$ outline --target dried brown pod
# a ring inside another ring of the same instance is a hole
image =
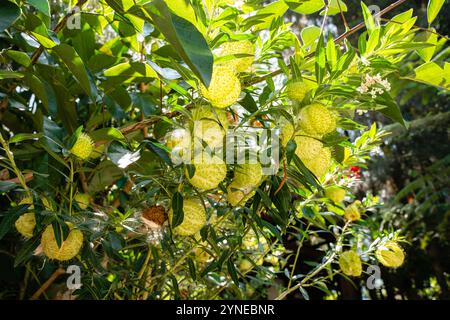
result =
[[[152,229],[157,229],[161,227],[167,219],[167,215],[164,207],[162,206],[153,206],[148,208],[147,208],[142,211],[141,219],[144,223],[147,226]]]

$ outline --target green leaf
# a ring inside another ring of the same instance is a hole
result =
[[[304,28],[303,28],[301,32],[301,37],[304,47],[308,47],[315,43],[315,41],[319,38],[321,33],[321,29],[319,27],[315,26],[309,26]]]
[[[104,71],[104,75],[108,77],[122,77],[123,79],[122,81],[127,83],[130,82],[136,78],[157,78],[158,76],[151,66],[145,63],[135,62],[124,62],[126,63],[121,63],[114,66]]]
[[[53,48],[58,45],[55,41],[48,36],[43,35],[32,31],[31,33],[36,39],[44,48],[49,49]]]
[[[345,71],[347,70],[349,66],[355,58],[356,54],[353,48],[349,46],[349,49],[345,54],[340,57],[335,67],[332,71],[331,78],[331,80],[335,79]]]
[[[122,132],[116,128],[112,127],[108,127],[110,128],[105,128],[99,129],[91,133],[90,132],[90,137],[96,142],[100,141],[104,141],[108,142],[112,140],[118,140],[116,141],[126,142],[126,139]]]
[[[17,253],[15,257],[14,263],[14,267],[16,267],[20,265],[29,259],[33,256],[33,253],[39,245],[41,240],[40,237],[36,236],[29,240],[25,242],[25,243]]]
[[[49,107],[49,101],[47,92],[44,84],[38,77],[31,73],[26,73],[24,78],[24,82],[31,90],[42,103],[48,111]]]
[[[17,72],[6,70],[0,70],[0,80],[5,79],[15,79],[24,77],[24,74]]]
[[[232,279],[235,284],[235,285],[239,287],[239,279],[237,273],[236,268],[232,260],[233,259],[228,259],[227,262],[227,269]]]
[[[330,69],[333,69],[337,62],[337,53],[336,46],[335,44],[331,33],[328,33],[327,43],[326,50],[326,55],[327,61],[330,67]]]
[[[186,164],[186,169],[188,173],[188,176],[190,179],[194,176],[195,172],[196,169],[194,165],[190,164]]]
[[[368,55],[374,51],[374,50],[378,45],[380,38],[381,29],[376,29],[369,33],[369,38],[366,44],[364,55]]]
[[[242,100],[238,101],[240,105],[244,107],[245,109],[251,113],[253,113],[257,111],[258,109],[257,105],[252,96],[250,93],[246,93],[245,97]]]
[[[65,128],[69,134],[73,133],[78,126],[78,116],[77,112],[76,107],[75,97],[73,97],[67,87],[62,84],[64,83],[57,82],[53,82],[52,87],[53,87],[53,91],[56,97],[57,109],[57,116],[62,122]]]
[[[0,33],[2,32],[11,26],[19,17],[21,13],[20,9],[16,4],[9,1],[4,0],[0,2]]]
[[[75,78],[78,82],[87,95],[91,96],[91,84],[88,75],[87,70],[82,60],[78,55],[74,49],[70,46],[66,44],[61,44],[52,48],[52,51],[57,54],[57,55],[64,63],[72,73]]]
[[[172,162],[170,158],[169,153],[165,150],[165,146],[161,144],[156,140],[151,139],[151,140],[146,143],[146,147],[158,156],[167,164],[170,166],[172,166]]]
[[[12,50],[8,50],[7,52],[6,50],[6,55],[12,59],[16,62],[26,67],[27,67],[30,65],[31,61],[30,57],[24,52]]]
[[[148,117],[154,115],[159,114],[161,110],[160,109],[155,98],[150,94],[137,92],[139,93],[133,93],[131,94],[131,98],[134,107],[139,108],[139,110],[143,113],[145,117]]]
[[[43,133],[38,133],[34,134],[28,133],[21,133],[14,135],[10,140],[9,138],[9,143],[16,143],[27,140],[36,139],[41,138],[43,135]]]
[[[182,223],[184,219],[183,204],[183,197],[181,193],[177,191],[173,194],[172,199],[172,205],[171,203],[172,209],[172,214],[173,214],[171,222],[172,228],[176,227]]]
[[[348,9],[346,4],[341,0],[331,0],[329,1],[328,2],[328,10],[327,15],[329,15],[329,16],[338,14],[342,11],[343,12],[347,12]],[[325,13],[325,9],[319,14],[323,16]]]
[[[385,92],[374,100],[378,103],[378,104],[386,106],[385,108],[379,110],[380,112],[395,121],[406,127],[406,125],[398,105],[392,97],[386,92]]]
[[[345,159],[345,147],[344,147],[340,145],[335,145],[332,150],[332,154],[334,158],[338,163],[342,164]]]
[[[43,119],[44,143],[54,152],[59,153],[61,150],[63,144],[62,142],[64,135],[64,130],[60,127],[54,122],[45,116]]]
[[[191,69],[198,78],[208,87],[211,80],[213,65],[213,55],[205,39],[192,23],[170,12],[166,4],[161,0],[156,0],[144,7],[150,15],[154,23],[165,37],[168,42],[172,45],[183,60]]]
[[[65,223],[59,223],[59,221],[57,220],[53,220],[51,224],[53,228],[54,237],[57,244],[58,248],[61,248],[62,242],[63,242],[65,238],[64,237],[63,225],[65,225]]]
[[[321,84],[325,76],[326,66],[326,53],[324,45],[324,39],[322,34],[319,39],[318,46],[316,50],[315,69],[317,84]]]
[[[445,2],[445,0],[429,0],[429,1],[427,9],[427,15],[428,23],[431,24],[435,19],[440,11],[442,7]]]
[[[80,135],[83,131],[83,126],[81,125],[73,132],[70,138],[67,142],[66,144],[67,148],[68,149],[70,150],[74,145],[78,139]]]
[[[29,206],[30,205],[20,205],[7,210],[5,210],[4,215],[5,214],[1,221],[0,226],[0,240],[11,230],[13,226],[15,221],[24,213],[26,212]]]
[[[418,80],[419,82],[423,82],[434,86],[441,87],[449,89],[450,87],[450,63],[444,63],[444,68],[441,68],[437,63],[433,62],[429,62],[420,66],[415,69],[415,78],[411,78],[414,80]]]
[[[317,179],[311,171],[306,167],[298,156],[294,154],[293,158],[295,166],[297,167],[303,176],[306,180],[306,181],[309,185],[313,186],[319,190],[323,190],[322,186],[320,184]]]
[[[427,48],[423,48],[417,49],[417,52],[424,62],[429,62],[432,58],[436,50],[436,46],[438,41],[438,35],[433,32],[425,31],[421,33],[416,37],[415,41],[420,42],[425,42],[429,44],[434,45],[432,46]],[[436,31],[433,28],[432,31]]]
[[[131,164],[139,160],[140,158],[140,150],[134,151],[134,152],[125,147],[124,144],[118,141],[114,141],[108,146],[107,154],[111,161],[115,164],[120,168],[125,169]]]
[[[276,1],[264,6],[263,8],[257,11],[255,15],[247,19],[246,24],[247,29],[251,27],[255,31],[265,29],[270,27],[271,23],[276,19],[280,17],[287,11],[289,7],[285,2],[280,0],[281,1]]]
[[[71,38],[72,42],[72,45],[84,62],[88,63],[91,58],[95,55],[96,41],[95,34],[94,30],[90,28],[88,28],[81,30],[77,30],[76,35]]]
[[[169,8],[173,13],[195,25],[197,24],[197,20],[195,12],[190,2],[190,0],[169,0],[171,1],[166,1],[166,3]]]
[[[189,272],[191,276],[192,280],[196,281],[197,277],[196,272],[196,268],[194,263],[192,259],[192,258],[189,257],[187,260],[189,269]]]
[[[295,140],[289,140],[286,146],[286,159],[288,164],[290,163],[292,159],[294,154],[297,147]]]
[[[136,1],[130,0],[106,0],[106,1],[110,7],[114,9],[115,11],[119,13],[123,13],[127,12],[130,8],[132,8]]]
[[[48,1],[49,0],[27,0],[28,3],[33,6],[38,10],[47,16],[50,17],[50,7]]]
[[[374,19],[369,9],[364,3],[365,2],[361,2],[362,12],[363,10],[363,15],[366,27],[369,33],[376,29],[376,24]]]
[[[285,0],[286,4],[288,5],[290,9],[296,12],[304,14],[311,14],[316,12],[322,9],[325,5],[325,4],[324,0]]]

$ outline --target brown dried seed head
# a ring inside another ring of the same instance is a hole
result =
[[[157,224],[158,225],[162,226],[167,219],[167,215],[163,206],[153,206],[143,210],[142,214],[142,218],[149,221]]]

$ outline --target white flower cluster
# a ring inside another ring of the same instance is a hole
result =
[[[372,97],[372,98],[376,98],[377,95],[381,94],[385,91],[389,91],[391,90],[391,86],[388,80],[384,79],[382,79],[381,75],[378,73],[377,75],[373,76],[369,74],[365,74],[365,79],[361,84],[361,86],[357,88],[357,91],[363,94],[369,93]]]

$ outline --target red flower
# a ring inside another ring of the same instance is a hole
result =
[[[351,172],[356,174],[360,174],[361,170],[361,168],[357,166],[352,166],[350,169]]]

